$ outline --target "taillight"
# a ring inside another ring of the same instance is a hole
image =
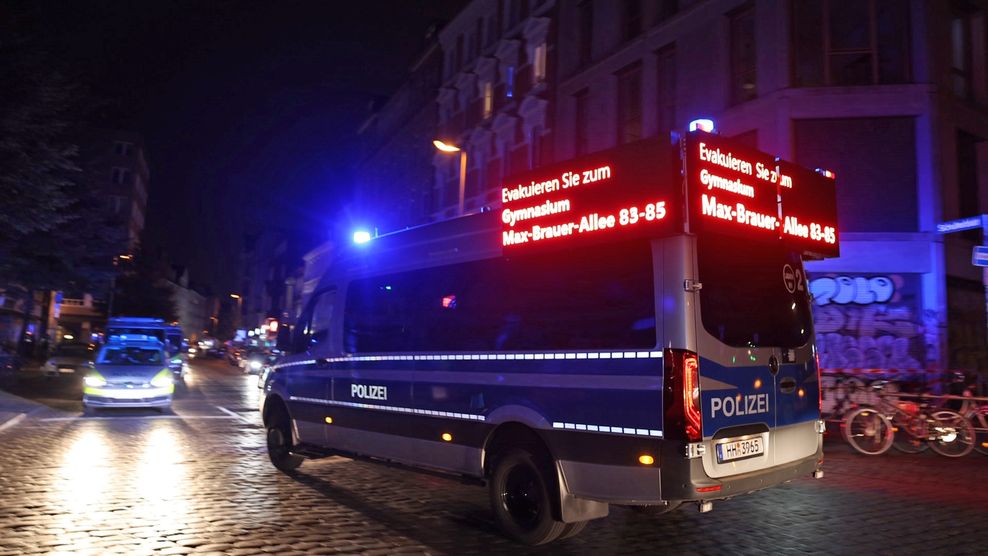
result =
[[[702,427],[698,363],[698,359],[695,353],[683,350],[666,349],[664,355],[664,401],[665,405],[664,420],[664,437],[672,439],[678,439],[694,442],[702,441]]]
[[[822,375],[820,365],[820,360],[819,353],[815,348],[814,358],[816,366],[817,379],[818,397],[818,411],[822,416],[822,391],[823,387],[822,382]]]

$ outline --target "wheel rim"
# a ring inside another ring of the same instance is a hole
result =
[[[544,508],[544,502],[542,494],[541,481],[536,470],[526,465],[516,465],[507,474],[501,494],[502,504],[516,524],[526,530],[534,529],[538,524]]]
[[[876,455],[887,449],[888,435],[890,431],[885,421],[876,411],[860,411],[851,417],[848,424],[847,436],[850,443],[858,450],[865,454]]]

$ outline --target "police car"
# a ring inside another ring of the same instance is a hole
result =
[[[86,409],[108,407],[151,407],[164,409],[170,407],[174,390],[174,378],[168,366],[168,361],[163,344],[157,339],[151,336],[135,334],[114,336],[101,349],[91,370],[84,378],[83,404]]]

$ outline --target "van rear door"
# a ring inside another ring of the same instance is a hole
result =
[[[704,233],[697,240],[698,277],[701,283],[697,337],[704,437],[712,439],[718,464],[730,464],[735,473],[781,463],[772,444],[776,428],[818,418],[818,390],[812,352],[812,323],[806,277],[798,254],[786,250],[782,242],[764,242]],[[760,436],[763,442],[747,442]],[[746,459],[754,460],[745,464],[736,463]]]

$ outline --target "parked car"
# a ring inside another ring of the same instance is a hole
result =
[[[58,344],[42,367],[44,374],[48,376],[82,376],[88,372],[97,352],[95,344],[79,343],[63,343]]]

